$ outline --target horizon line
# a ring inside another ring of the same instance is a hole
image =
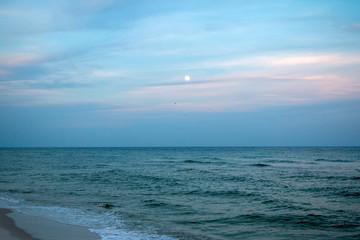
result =
[[[8,149],[25,148],[29,149],[34,148],[32,149],[51,148],[327,148],[340,147],[338,148],[345,147],[360,147],[360,145],[279,145],[275,146],[269,145],[262,145],[264,146],[258,145],[260,146],[10,146],[6,147],[4,146],[0,146],[0,149]]]

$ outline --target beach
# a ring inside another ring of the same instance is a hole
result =
[[[245,239],[249,240],[268,239],[309,239],[318,240],[341,239],[359,239],[360,225],[359,195],[360,179],[358,168],[360,164],[360,147],[302,147],[202,148],[44,148],[0,149],[0,204],[1,212],[0,239],[80,240],[84,239],[129,240],[226,240]]]
[[[36,217],[19,213],[6,208],[0,208],[0,239],[5,240],[65,240],[63,239],[72,240],[97,240],[101,238],[96,234],[90,232],[87,228],[71,225],[65,224],[38,217]]]

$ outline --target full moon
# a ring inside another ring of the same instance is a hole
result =
[[[187,74],[184,78],[185,81],[190,81],[191,77],[188,75]]]

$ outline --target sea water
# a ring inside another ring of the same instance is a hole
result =
[[[11,208],[24,213],[43,217],[66,223],[85,226],[105,240],[122,239],[222,239],[360,239],[360,147],[237,148],[233,148],[50,148],[0,149],[0,198],[7,201]]]

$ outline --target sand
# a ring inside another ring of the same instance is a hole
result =
[[[4,208],[0,208],[0,239],[3,240],[98,240],[101,238],[96,234],[90,232],[87,228],[71,225],[61,223],[38,217],[23,214]]]

